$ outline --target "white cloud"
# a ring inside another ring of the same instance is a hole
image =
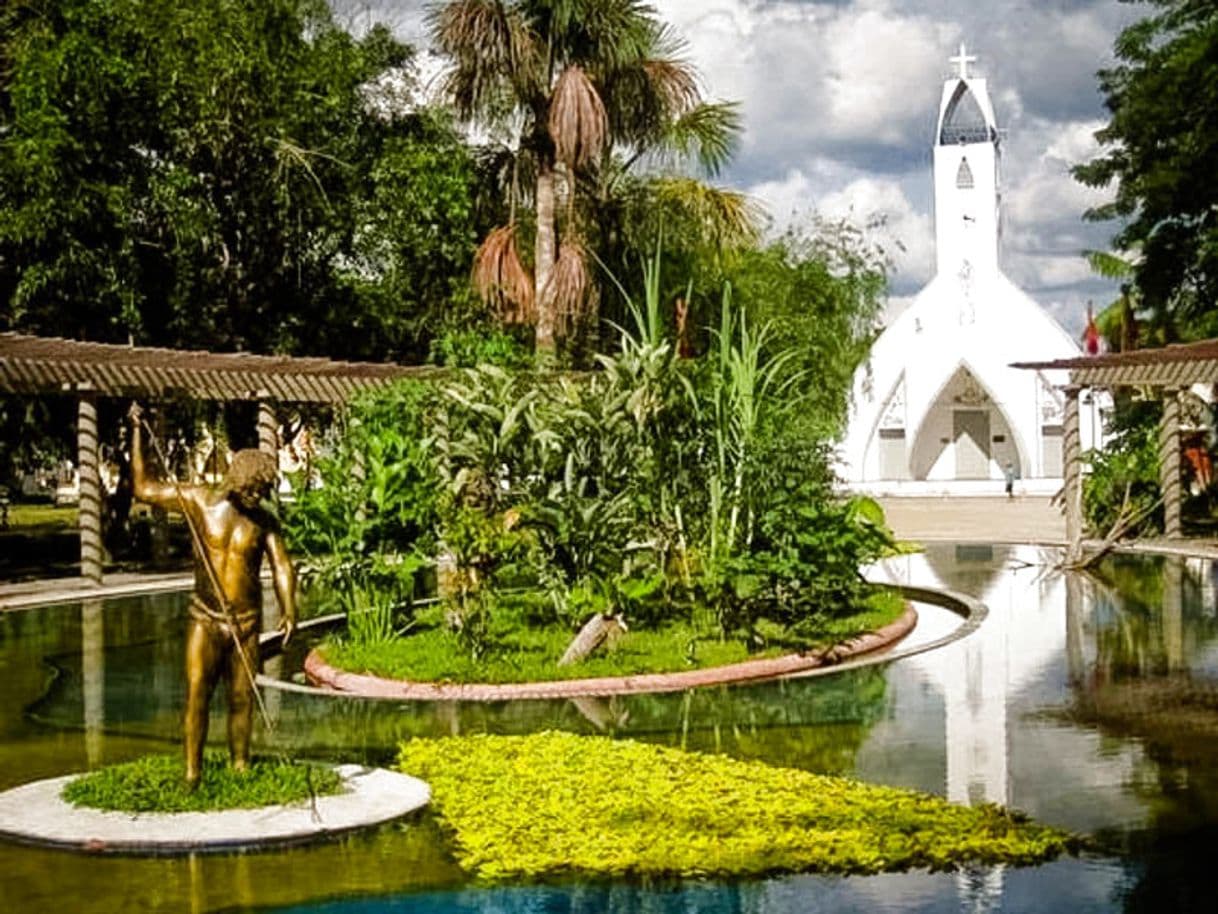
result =
[[[942,80],[952,71],[948,59],[963,39],[978,58],[973,70],[987,78],[1004,138],[1004,264],[1013,279],[1034,297],[1066,314],[1088,296],[1103,300],[1109,287],[1088,274],[1078,252],[1087,247],[1105,248],[1114,226],[1083,223],[1082,212],[1105,198],[1073,181],[1068,167],[1094,154],[1093,132],[1104,116],[1094,72],[1111,63],[1111,45],[1120,27],[1145,13],[1131,5],[1102,0],[1024,0],[1016,4],[984,4],[963,0],[654,0],[659,16],[688,42],[688,57],[700,69],[708,96],[740,101],[746,131],[738,157],[724,177],[765,202],[780,227],[816,210],[866,219],[878,213],[886,214],[888,241],[899,240],[894,291],[903,295],[928,276],[933,262],[930,152]],[[350,9],[369,9],[371,18],[387,18],[405,39],[419,43],[425,34],[421,0],[334,0]]]

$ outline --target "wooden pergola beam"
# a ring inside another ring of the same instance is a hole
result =
[[[109,397],[161,400],[180,398],[215,401],[257,401],[259,448],[273,454],[278,452],[278,403],[342,405],[359,392],[403,379],[443,376],[443,368],[236,353],[225,354],[87,342],[0,332],[0,395],[69,395],[78,397],[77,454],[80,477],[79,522],[82,576],[99,584],[102,580],[101,491],[97,399]]]
[[[1183,493],[1181,478],[1180,429],[1181,407],[1179,393],[1195,384],[1218,384],[1218,338],[1195,343],[1171,345],[1166,347],[1050,361],[1013,363],[1012,367],[1034,370],[1067,370],[1070,382],[1066,387],[1066,513],[1069,560],[1077,560],[1081,551],[1082,534],[1081,511],[1081,449],[1078,445],[1078,391],[1083,388],[1141,387],[1154,389],[1163,402],[1163,414],[1159,424],[1158,443],[1161,488],[1164,507],[1164,534],[1172,539],[1182,536],[1181,512]],[[1075,444],[1071,444],[1072,424]]]

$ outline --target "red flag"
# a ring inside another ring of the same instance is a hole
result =
[[[1087,313],[1087,323],[1083,335],[1084,350],[1086,354],[1091,356],[1098,355],[1100,351],[1100,334],[1094,318],[1092,307],[1088,302]]]

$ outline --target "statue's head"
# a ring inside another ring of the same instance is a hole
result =
[[[271,454],[255,449],[243,449],[234,454],[222,484],[225,495],[235,501],[239,507],[249,510],[256,509],[271,493],[278,479],[277,461]]]

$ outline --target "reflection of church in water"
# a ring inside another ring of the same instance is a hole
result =
[[[1067,708],[1077,715],[1113,694],[1121,696],[1120,681],[1132,675],[1152,680],[1193,671],[1218,673],[1218,647],[1197,642],[1196,617],[1215,614],[1215,563],[1201,558],[1167,558],[1163,566],[1162,612],[1143,612],[1114,596],[1100,578],[1052,570],[1058,552],[1033,546],[931,544],[924,552],[885,560],[868,575],[874,580],[951,590],[976,596],[989,611],[978,630],[945,647],[914,656],[890,667],[890,675],[911,681],[891,691],[909,704],[893,708],[859,753],[857,772],[863,779],[892,781],[884,755],[927,750],[917,732],[942,732],[942,759],[920,767],[925,781],[907,784],[964,804],[993,803],[1020,810],[1043,822],[1066,823],[1071,830],[1091,833],[1147,815],[1131,795],[1115,800],[1112,785],[1134,784],[1146,769],[1145,749],[1135,740],[1106,739],[1102,727],[1083,727],[1059,717]],[[1001,866],[962,870],[955,879],[963,911],[1000,910],[1006,870]],[[955,625],[924,614],[918,625]],[[1149,625],[1150,633],[1127,630],[1140,621]]]
[[[1079,347],[1051,316],[1005,276],[998,265],[1001,230],[1000,139],[985,80],[969,74],[970,57],[961,46],[956,73],[944,83],[933,150],[936,275],[875,341],[869,360],[856,373],[848,430],[840,451],[840,473],[853,489],[899,494],[993,494],[1009,463],[1023,481],[1020,490],[1052,494],[1060,488],[1063,472],[1063,394],[1056,388],[1066,382],[1065,372],[1011,369],[1011,362],[1080,356]],[[1098,417],[1093,409],[1082,410],[1082,447],[1090,448]]]

